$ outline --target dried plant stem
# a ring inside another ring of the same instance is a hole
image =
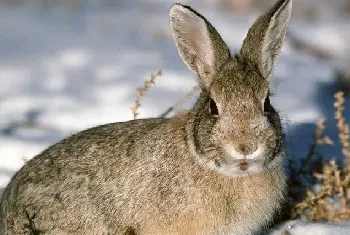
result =
[[[338,134],[340,141],[342,145],[342,152],[345,158],[345,163],[347,168],[350,168],[350,151],[349,130],[349,124],[346,123],[345,120],[343,113],[344,109],[344,92],[337,92],[335,95],[336,100],[334,104],[335,110],[335,118],[337,121]]]
[[[155,83],[156,78],[162,75],[162,73],[160,69],[157,73],[153,74],[152,74],[150,79],[145,81],[144,86],[141,88],[137,88],[138,94],[136,98],[134,103],[134,107],[131,108],[133,115],[134,119],[138,119],[137,118],[139,114],[138,110],[141,105],[140,102],[141,98],[144,96],[145,92],[147,92],[150,88],[152,84],[156,84]]]
[[[319,155],[316,153],[316,149],[318,145],[331,144],[334,142],[327,136],[322,137],[323,132],[325,128],[325,119],[323,118],[318,121],[317,121],[316,125],[317,127],[313,137],[313,142],[310,147],[308,153],[305,157],[301,159],[301,166],[299,170],[297,172],[296,176],[298,176],[302,174],[309,173],[306,169],[310,164],[315,155]]]
[[[333,160],[324,166],[322,173],[315,173],[314,176],[323,181],[319,186],[319,189],[315,192],[308,189],[307,192],[307,197],[301,202],[295,205],[292,212],[292,217],[295,218],[304,214],[305,213],[306,217],[310,220],[321,220],[336,221],[347,220],[350,218],[349,199],[349,193],[347,189],[349,188],[350,178],[349,172],[340,171],[337,166],[336,162]],[[339,201],[341,208],[335,207],[334,203],[338,200]]]
[[[342,149],[345,159],[345,165],[344,169],[339,169],[334,159],[327,164],[324,164],[322,172],[314,173],[313,176],[319,179],[320,184],[312,190],[308,188],[305,199],[295,205],[292,211],[292,218],[303,216],[310,220],[342,221],[350,219],[350,168],[349,126],[346,122],[343,114],[344,108],[344,92],[339,92],[335,94],[335,101],[334,105],[335,109],[335,118],[337,121],[337,125],[339,138],[342,145]],[[315,135],[315,139],[319,138],[324,128],[324,121],[320,120]],[[308,155],[313,155],[310,153],[315,152],[316,144],[321,144],[328,140],[323,138],[323,142],[315,141]],[[306,157],[306,159],[310,159],[312,157]]]
[[[184,105],[184,103],[194,95],[197,90],[199,90],[200,86],[199,85],[195,85],[192,90],[189,92],[183,97],[173,105],[170,107],[162,114],[159,116],[162,118],[166,117],[169,113],[175,110],[177,110]]]

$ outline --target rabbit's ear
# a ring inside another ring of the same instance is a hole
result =
[[[213,26],[202,16],[189,7],[179,4],[175,4],[171,7],[169,15],[172,34],[179,53],[186,65],[200,77],[205,86],[209,86],[211,82],[213,75],[228,59],[230,55],[229,49]]]
[[[241,53],[242,55],[257,66],[263,76],[268,79],[270,76],[275,62],[280,52],[285,36],[287,27],[291,16],[292,6],[292,0],[279,0],[267,13],[258,18],[249,30],[247,36],[244,41],[242,46]]]

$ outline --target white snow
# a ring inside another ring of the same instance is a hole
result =
[[[276,227],[269,232],[268,235],[350,235],[350,222],[334,223],[307,222],[299,220],[295,220],[293,221],[288,221]]]
[[[132,118],[131,108],[137,93],[136,88],[141,87],[150,74],[162,70],[163,74],[141,101],[140,118],[157,116],[178,100],[196,84],[196,78],[181,61],[170,35],[168,24],[168,10],[173,1],[135,0],[133,1],[117,1],[110,6],[104,6],[102,1],[88,1],[77,9],[68,9],[58,5],[54,8],[28,3],[9,5],[0,2],[0,52],[0,188],[5,187],[11,177],[25,162],[50,145],[75,132],[104,123],[128,120]],[[315,121],[322,117],[328,118],[327,126],[333,125],[333,93],[337,90],[331,62],[317,59],[294,50],[287,40],[275,70],[272,85],[274,96],[272,101],[281,112],[288,138],[288,146],[293,157],[299,158],[305,154],[311,141]],[[293,19],[290,29],[299,37],[314,44],[328,47],[334,55],[345,56],[350,50],[348,42],[350,29],[349,21],[339,20],[339,24],[328,23],[312,25]],[[243,15],[231,15],[216,6],[214,1],[187,0],[182,2],[191,5],[206,16],[218,30],[234,52],[238,50],[251,22],[251,17]],[[291,221],[287,226],[293,225],[288,231],[292,234],[323,234],[350,234],[349,225],[320,224]],[[328,156],[340,156],[339,149],[335,146],[324,150]],[[331,137],[336,138],[336,132],[334,127],[326,132]],[[184,106],[190,107],[192,100]],[[277,230],[270,234],[279,234]]]

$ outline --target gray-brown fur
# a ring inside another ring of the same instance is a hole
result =
[[[252,234],[268,223],[279,208],[284,196],[285,183],[283,142],[279,116],[267,100],[269,67],[260,65],[268,58],[274,63],[279,51],[284,35],[274,35],[275,30],[269,31],[271,17],[277,17],[275,28],[282,27],[277,32],[284,32],[289,19],[281,19],[273,13],[290,15],[291,0],[282,0],[266,15],[261,17],[250,32],[261,32],[262,38],[248,36],[243,47],[252,49],[254,44],[259,52],[252,52],[251,58],[244,49],[240,54],[231,56],[226,45],[210,23],[190,8],[177,4],[170,9],[170,19],[173,35],[180,54],[189,68],[198,74],[202,87],[202,92],[192,110],[169,119],[146,119],[105,125],[83,131],[52,146],[28,162],[13,178],[3,193],[0,208],[0,234],[5,235],[39,234],[52,235],[134,234],[138,235],[165,234]],[[249,170],[239,170],[241,161],[249,161]],[[218,115],[213,113],[213,104],[217,105]],[[182,18],[192,17],[189,25]],[[261,57],[261,50],[269,55]],[[265,38],[266,31],[273,35]],[[189,30],[186,34],[181,29]],[[197,43],[204,43],[202,48]]]

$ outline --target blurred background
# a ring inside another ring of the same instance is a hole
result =
[[[161,69],[163,73],[141,101],[140,118],[158,116],[189,92],[196,83],[196,78],[181,61],[171,37],[168,22],[168,10],[175,0],[2,0],[0,6],[0,188],[5,186],[16,171],[28,160],[50,145],[69,135],[86,128],[110,122],[125,121],[133,118],[131,110],[139,88],[154,73]],[[304,156],[311,143],[316,121],[322,117],[326,117],[326,134],[336,140],[338,135],[334,124],[333,95],[339,89],[350,92],[350,0],[294,0],[292,19],[282,54],[277,64],[271,85],[274,96],[272,101],[280,112],[284,123],[290,154],[296,159]],[[233,51],[238,51],[249,27],[260,14],[272,6],[276,0],[184,0],[179,2],[190,5],[205,16],[217,29]],[[327,157],[341,157],[339,143],[335,141],[333,146],[322,149]],[[190,108],[193,98],[185,104],[184,108]],[[350,108],[346,109],[345,117],[350,118]],[[348,99],[344,107],[350,107]]]

